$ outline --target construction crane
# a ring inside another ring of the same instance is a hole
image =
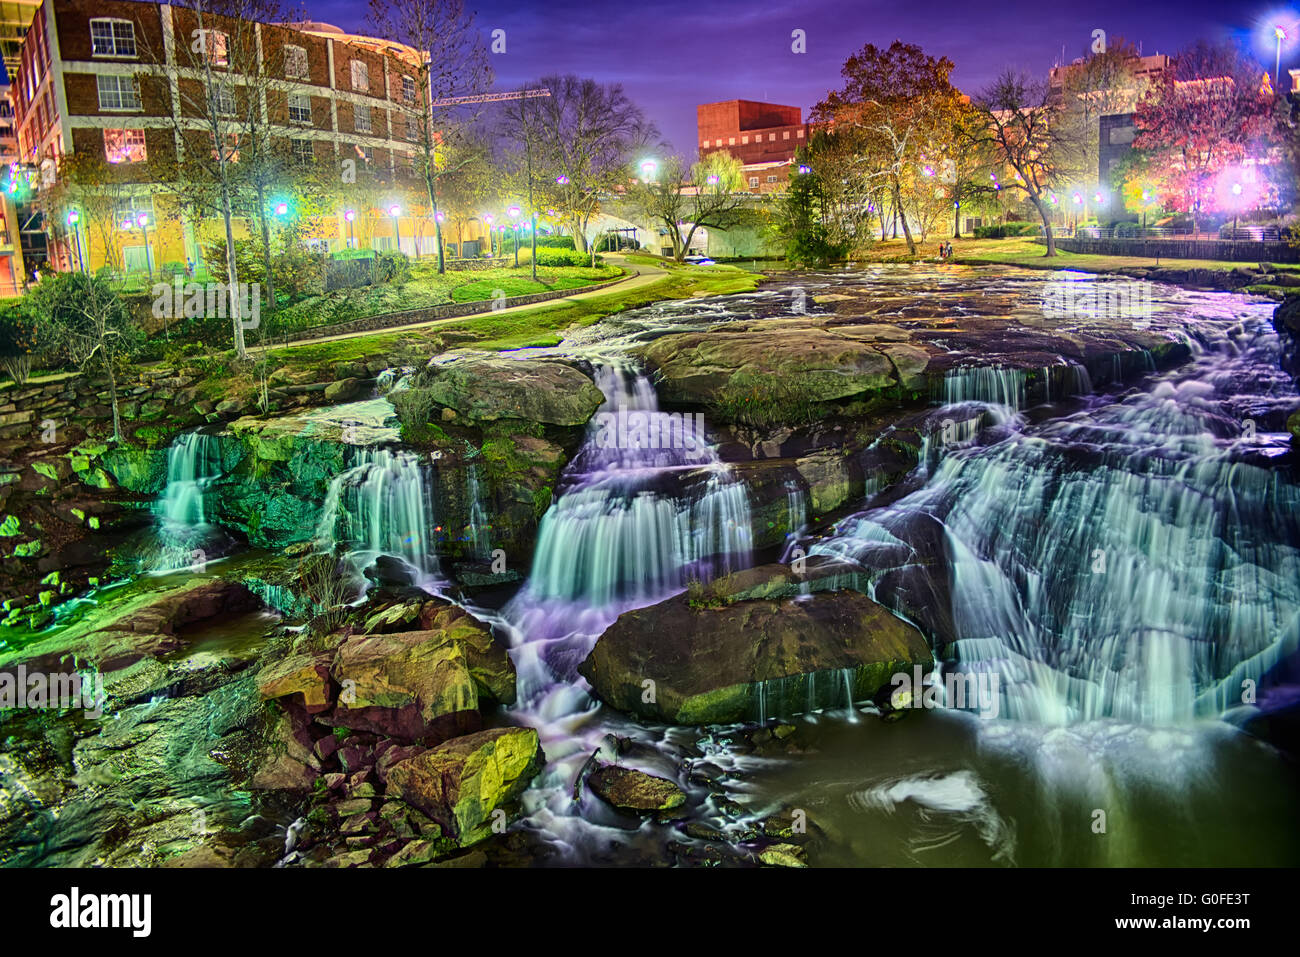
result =
[[[548,88],[525,89],[525,90],[450,97],[436,100],[431,103],[432,107],[450,106],[477,103],[496,102],[541,97],[548,97],[552,94]]]

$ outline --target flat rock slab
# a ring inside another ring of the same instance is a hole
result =
[[[683,594],[649,607],[627,612],[605,631],[579,669],[603,701],[621,710],[653,720],[686,725],[730,723],[833,707],[870,698],[898,672],[909,672],[918,664],[928,671],[934,660],[921,632],[863,594],[848,589],[815,593],[795,599],[734,601],[709,597],[693,601]]]

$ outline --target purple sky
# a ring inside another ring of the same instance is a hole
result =
[[[1008,65],[1042,74],[1060,59],[1063,44],[1067,61],[1086,52],[1093,28],[1142,44],[1143,52],[1171,53],[1196,38],[1258,40],[1251,49],[1272,68],[1272,45],[1264,40],[1267,25],[1280,15],[1295,25],[1300,1],[1220,0],[1102,0],[1056,5],[1036,0],[920,0],[885,4],[870,0],[794,0],[765,4],[748,0],[659,0],[625,3],[571,1],[559,3],[468,0],[486,37],[494,29],[506,30],[506,54],[492,56],[497,89],[512,89],[547,72],[568,72],[621,83],[680,152],[694,155],[696,104],[740,97],[810,107],[839,82],[839,69],[847,55],[869,42],[886,46],[896,38],[919,44],[927,53],[946,55],[956,63],[955,84],[974,93]],[[357,0],[306,0],[311,17],[351,30],[364,28],[365,5]],[[791,32],[798,27],[807,33],[807,54],[791,53]],[[1300,65],[1300,41],[1283,48],[1283,64]]]

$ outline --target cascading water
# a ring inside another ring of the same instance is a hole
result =
[[[683,590],[691,579],[704,580],[751,564],[750,510],[746,490],[707,442],[702,422],[696,417],[661,412],[650,380],[626,365],[599,366],[596,379],[607,399],[590,424],[584,444],[567,469],[558,495],[541,522],[531,574],[525,586],[502,612],[502,622],[513,635],[520,718],[538,728],[549,764],[524,797],[528,827],[539,829],[564,846],[573,843],[584,825],[568,795],[584,761],[624,719],[600,709],[576,670],[602,631],[624,611],[654,603]]]
[[[219,436],[197,432],[179,435],[169,449],[167,456],[167,482],[164,492],[155,507],[159,522],[159,549],[153,564],[153,571],[162,572],[197,566],[216,556],[225,537],[210,519],[208,499],[212,485],[223,475],[223,443]]]
[[[384,447],[357,448],[352,465],[331,481],[316,535],[317,546],[332,553],[341,545],[347,561],[360,578],[381,556],[397,561],[409,583],[433,591],[440,579],[436,553],[430,546],[435,520],[428,477],[420,458],[412,453]]]
[[[476,560],[485,561],[490,558],[492,549],[487,515],[483,503],[482,491],[477,466],[472,462],[467,465],[466,496],[468,500],[468,522],[465,535],[470,554]]]

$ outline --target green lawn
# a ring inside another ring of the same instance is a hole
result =
[[[609,264],[592,267],[538,267],[538,279],[533,281],[529,266],[469,271],[449,271],[439,276],[435,264],[431,261],[413,264],[411,281],[400,284],[387,284],[337,291],[306,299],[278,311],[274,318],[280,329],[299,329],[332,324],[388,313],[414,310],[447,303],[490,300],[499,295],[509,297],[553,290],[575,288],[612,280],[621,275],[623,270]]]

